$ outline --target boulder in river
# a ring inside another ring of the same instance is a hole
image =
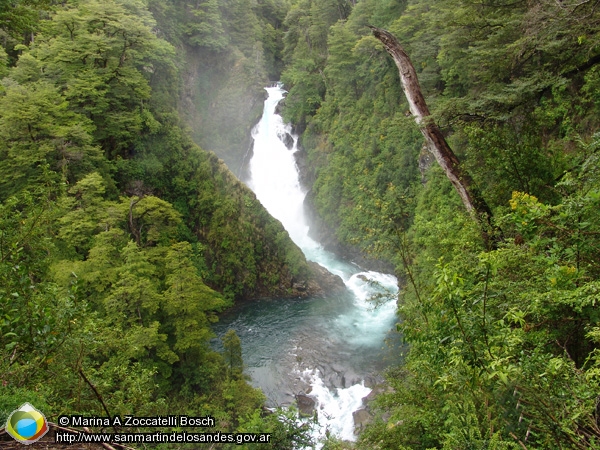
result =
[[[312,276],[303,292],[309,293],[311,295],[321,295],[325,293],[328,293],[345,290],[345,285],[341,277],[333,274],[317,263],[312,261],[308,261],[308,264],[312,273]]]
[[[296,400],[300,414],[300,415],[305,416],[312,416],[315,410],[316,403],[314,399],[303,393],[296,394]]]
[[[330,272],[325,268],[315,262],[307,261],[310,271],[307,277],[299,278],[290,277],[286,279],[282,279],[279,285],[280,292],[278,294],[279,297],[292,298],[301,298],[327,295],[334,292],[339,292],[345,290],[345,285],[341,277]]]
[[[284,133],[278,134],[279,139],[283,142],[287,149],[290,150],[292,149],[294,144],[294,140],[290,133],[286,132],[282,132]]]

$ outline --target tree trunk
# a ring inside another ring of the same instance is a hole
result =
[[[470,175],[462,168],[458,159],[446,141],[441,131],[432,119],[420,87],[415,69],[410,59],[396,38],[390,32],[371,26],[374,36],[383,43],[384,47],[394,60],[398,68],[404,92],[409,104],[410,110],[416,121],[426,141],[428,148],[444,171],[458,193],[467,211],[472,214],[487,228],[491,227],[492,212],[485,201],[474,187]]]

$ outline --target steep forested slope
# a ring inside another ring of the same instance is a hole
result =
[[[363,1],[297,0],[286,18],[283,79],[290,90],[283,113],[305,132],[301,138],[314,169],[313,202],[322,219],[337,232],[337,238],[394,261],[406,284],[399,300],[400,319],[398,328],[410,346],[405,366],[389,373],[388,380],[394,391],[379,398],[383,416],[361,436],[360,448],[598,448],[600,435],[597,406],[600,390],[598,375],[598,296],[600,219],[598,157],[600,110],[600,14],[598,1],[507,1],[408,0]],[[430,160],[401,89],[396,66],[366,25],[382,26],[395,34],[411,58],[434,118],[493,212],[499,232],[492,245],[466,211],[446,177]]]
[[[0,280],[0,421],[23,401],[33,402],[51,419],[62,413],[162,415],[175,411],[216,417],[220,430],[234,430],[241,426],[258,431],[280,430],[285,440],[285,426],[274,417],[261,419],[262,394],[251,388],[241,376],[239,340],[228,338],[228,358],[209,349],[210,324],[234,299],[276,295],[295,296],[294,284],[308,282],[305,294],[318,289],[308,264],[279,222],[271,218],[248,188],[241,184],[215,155],[199,149],[184,130],[177,110],[182,82],[175,47],[164,38],[169,23],[159,26],[144,2],[133,0],[103,1],[87,0],[70,2],[30,1],[0,3],[0,23],[4,47],[0,47]]]

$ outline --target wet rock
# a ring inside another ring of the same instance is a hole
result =
[[[370,413],[365,409],[363,408],[353,412],[354,427],[356,432],[363,429],[366,425],[372,421],[372,417]]]
[[[293,155],[296,162],[300,184],[308,190],[314,184],[316,177],[314,172],[314,168],[309,164],[308,159],[308,155],[306,151],[302,146],[300,140],[297,144],[297,151]]]
[[[338,276],[333,274],[323,267],[316,263],[311,261],[307,261],[309,267],[310,273],[307,278],[301,279],[295,279],[291,277],[282,281],[279,286],[281,292],[277,296],[291,298],[301,298],[313,296],[321,296],[341,291],[345,289],[345,285],[342,279]]]
[[[332,370],[338,373],[344,372],[345,369],[341,365],[333,364],[332,363],[331,368]]]
[[[299,292],[305,292],[307,289],[307,282],[305,281],[301,281],[303,282],[299,282],[293,283],[292,288],[293,289]]]
[[[305,394],[301,393],[296,395],[296,400],[300,414],[304,416],[312,416],[315,410],[315,406],[316,404],[314,399]]]
[[[346,371],[345,378],[347,382],[346,387],[349,387],[354,385],[359,384],[363,381],[361,377],[359,376],[354,372],[350,370],[350,371]]]
[[[282,112],[285,105],[285,98],[282,98],[277,104],[275,108],[275,114],[280,115],[282,115]]]
[[[394,391],[386,382],[381,382],[373,386],[370,393],[366,396],[362,398],[363,409],[371,415],[373,411],[371,407],[371,402],[373,402],[377,396],[385,392],[390,393]],[[390,413],[386,412],[380,416],[382,421],[387,422],[391,415]],[[358,428],[355,429],[358,431]]]
[[[323,267],[316,263],[308,260],[308,264],[312,273],[311,279],[307,284],[304,292],[308,292],[312,295],[320,295],[333,292],[341,291],[345,289],[345,285],[341,277],[333,274]]]
[[[330,370],[325,369],[320,373],[324,373],[324,380],[327,387],[331,389],[337,388],[341,388],[345,389],[350,387],[356,384],[360,384],[362,380],[356,373],[349,369],[344,369],[338,366],[333,365],[329,368]]]
[[[387,391],[390,389],[385,383],[383,383],[372,387],[371,389],[372,389],[370,393],[362,399],[363,405],[367,406],[368,408],[369,403],[373,401],[377,396],[378,395]]]
[[[342,377],[340,377],[337,373],[333,372],[325,377],[324,381],[326,385],[327,386],[331,388],[342,388]]]
[[[251,180],[250,166],[250,162],[254,154],[254,140],[252,139],[248,145],[247,150],[242,159],[241,163],[240,168],[237,174],[238,178],[243,181]]]
[[[269,408],[265,406],[263,406],[262,405],[261,410],[263,414],[261,415],[265,416],[274,414],[276,410],[275,408]]]
[[[374,375],[369,375],[364,378],[364,385],[369,388],[370,388],[375,391],[380,392],[379,390],[383,388],[385,379],[380,375],[378,375],[372,374]]]
[[[284,133],[278,134],[279,139],[283,142],[287,149],[290,150],[292,149],[294,144],[294,140],[292,136],[288,133],[286,132]]]

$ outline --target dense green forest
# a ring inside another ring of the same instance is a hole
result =
[[[260,113],[263,85],[280,77],[289,91],[282,112],[299,132],[308,159],[311,209],[339,241],[394,265],[402,285],[397,327],[407,344],[402,366],[387,370],[387,389],[370,408],[376,417],[354,444],[329,440],[325,449],[600,449],[600,144],[600,1],[594,0],[125,0],[0,0],[0,420],[26,400],[53,419],[62,413],[155,415],[176,412],[217,417],[219,431],[274,432],[273,449],[309,448],[306,433],[290,417],[262,414],[263,396],[243,380],[238,337],[228,333],[222,355],[209,349],[210,324],[237,299],[295,295],[293,283],[313,277],[301,251],[219,159],[196,145],[213,150],[238,174],[249,145],[249,130]],[[397,67],[368,25],[392,31],[411,58],[433,117],[492,213],[492,227],[485,227],[466,211],[452,185],[432,159],[402,91]]]
[[[316,180],[311,194],[316,210],[341,241],[393,261],[402,280],[398,328],[408,345],[405,364],[388,372],[389,392],[379,397],[380,418],[360,436],[357,448],[382,449],[600,448],[599,320],[600,230],[599,126],[600,120],[600,6],[597,1],[362,0],[357,2],[300,0],[293,5],[285,21],[283,80],[289,90],[283,114],[303,132],[302,139]],[[412,60],[432,116],[493,213],[493,229],[485,229],[467,213],[451,184],[430,156],[404,96],[396,65],[367,26],[384,27],[396,36]]]
[[[272,446],[291,445],[306,438],[292,421],[276,415],[263,416],[263,394],[248,385],[242,374],[240,342],[236,335],[225,337],[223,355],[208,346],[218,314],[238,300],[269,296],[288,297],[316,293],[320,288],[305,258],[278,221],[271,218],[252,192],[235,178],[220,159],[195,145],[180,113],[185,87],[185,52],[194,45],[216,53],[213,60],[238,52],[234,44],[248,42],[241,27],[237,38],[206,31],[203,7],[209,15],[214,2],[197,3],[87,0],[63,2],[26,0],[0,2],[0,337],[0,423],[25,400],[34,404],[52,420],[65,413],[153,416],[173,413],[215,417],[220,431],[274,432]],[[232,1],[226,21],[245,21],[245,1]],[[268,61],[261,59],[260,82],[266,85]]]

